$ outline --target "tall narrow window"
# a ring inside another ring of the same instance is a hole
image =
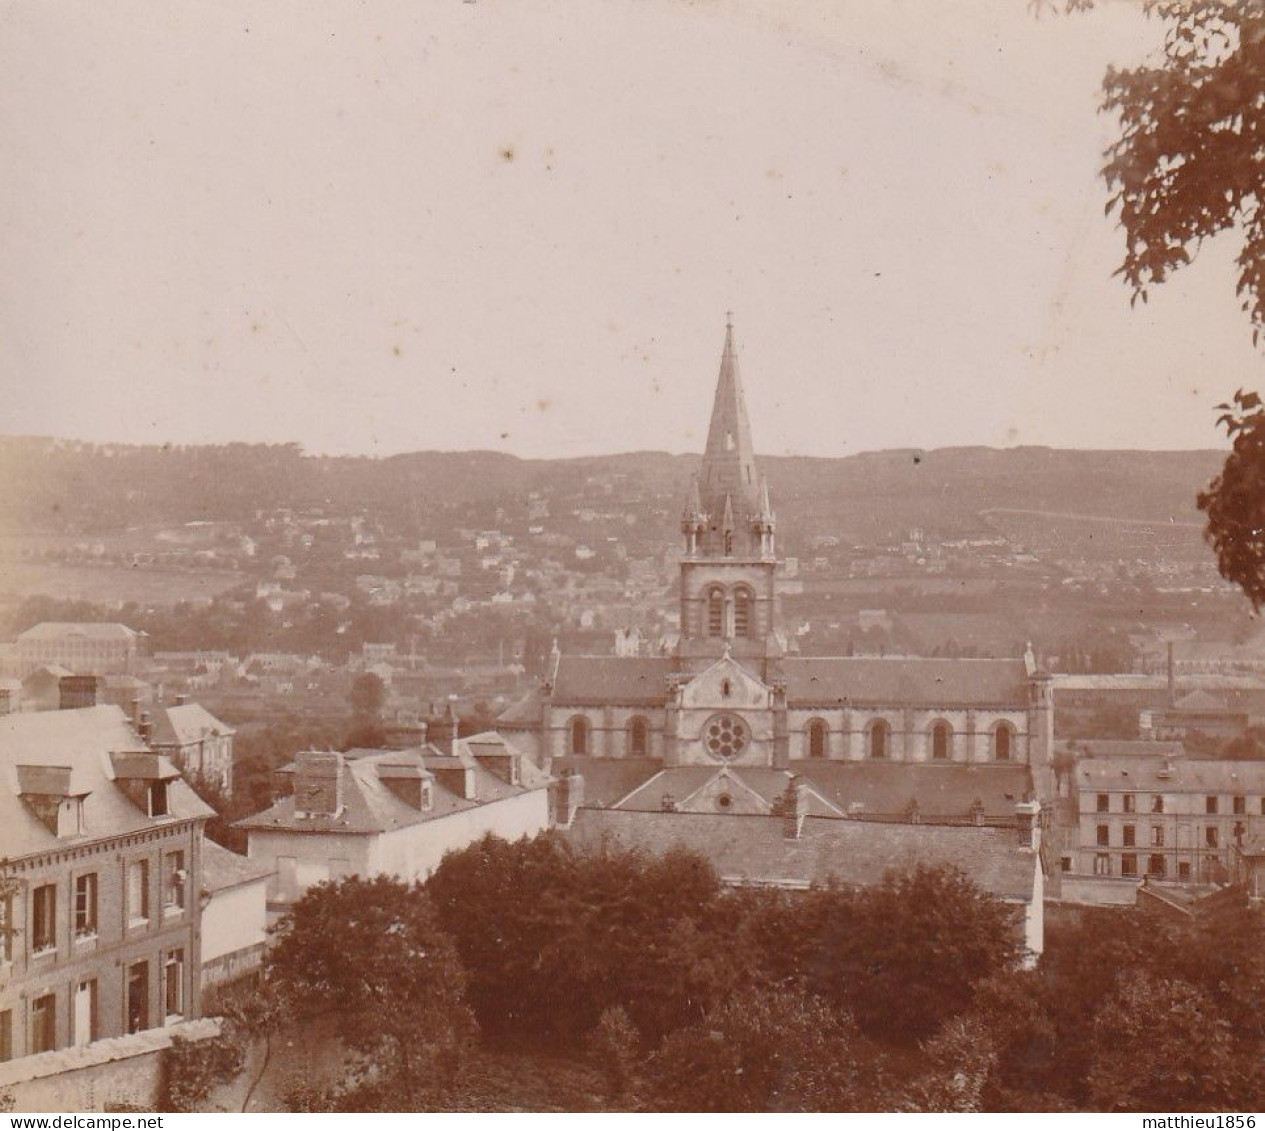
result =
[[[5,1062],[13,1059],[13,1017],[12,1010],[2,1010],[0,1014],[0,1062]]]
[[[31,1005],[31,1053],[52,1052],[56,1047],[56,999],[54,994],[49,993],[35,999]]]
[[[884,720],[880,719],[873,722],[869,729],[869,757],[879,759],[886,758],[889,752],[890,738],[890,725]]]
[[[820,759],[827,757],[827,737],[828,733],[826,723],[820,719],[815,719],[809,722],[808,731],[809,758]]]
[[[994,734],[994,758],[999,761],[1009,761],[1012,756],[1014,729],[1010,724],[1002,722],[998,725]]]
[[[713,587],[708,591],[707,602],[707,627],[708,635],[712,637],[719,637],[723,635],[724,625],[724,591],[719,587]]]
[[[168,801],[168,782],[160,780],[149,783],[148,791],[149,813],[150,817],[165,816],[169,814]]]
[[[947,760],[950,756],[951,728],[947,722],[936,722],[932,728],[932,754],[933,760]]]
[[[98,878],[96,873],[81,874],[75,878],[74,909],[74,932],[76,938],[88,938],[96,935],[98,927]]]
[[[628,753],[630,757],[646,757],[648,752],[648,727],[646,721],[643,717],[637,716],[628,721]]]
[[[54,949],[56,945],[56,885],[46,884],[35,888],[32,894],[32,950],[37,953]]]
[[[129,923],[138,924],[149,919],[149,905],[148,860],[137,860],[129,863],[127,869],[127,912]]]
[[[1,896],[0,901],[0,962],[6,963],[12,961],[13,953],[13,935],[14,931],[13,906],[12,896]]]
[[[184,909],[187,874],[185,868],[185,856],[183,851],[174,851],[164,854],[163,912],[173,914]]]
[[[72,998],[71,1037],[74,1047],[82,1047],[99,1038],[97,991],[97,983],[95,979],[79,980],[75,985]]]
[[[165,1017],[168,1023],[180,1018],[184,1012],[184,953],[181,948],[167,952],[164,967],[164,1007]]]
[[[740,587],[735,590],[734,599],[734,632],[736,637],[750,637],[752,629],[752,593],[744,587]]]
[[[569,725],[569,754],[574,755],[587,755],[590,751],[590,727],[589,720],[583,716],[574,716]]]
[[[128,1033],[135,1033],[149,1028],[149,972],[148,962],[143,961],[135,963],[128,967],[126,987],[126,1024]]]

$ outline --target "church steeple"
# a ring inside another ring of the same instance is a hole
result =
[[[698,480],[702,512],[711,517],[700,547],[705,553],[723,555],[758,552],[758,545],[751,546],[751,525],[760,512],[760,481],[756,468],[750,423],[740,378],[733,331],[732,315],[729,315],[712,410],[707,442]]]
[[[762,664],[760,679],[768,674],[768,664],[785,653],[785,645],[777,629],[777,563],[774,540],[775,518],[767,484],[757,472],[749,417],[740,379],[732,316],[728,317],[706,448],[682,514],[681,528],[686,540],[680,566],[680,638],[676,654],[685,667],[712,661],[722,655]]]

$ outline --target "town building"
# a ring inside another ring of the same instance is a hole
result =
[[[205,839],[202,851],[202,887],[201,987],[204,995],[259,970],[263,961],[267,925],[266,898],[270,872],[259,863]]]
[[[116,705],[7,715],[0,722],[0,1061],[40,1054],[169,1026],[198,1017],[200,1008],[202,844],[204,823],[213,813],[184,782],[170,758],[148,747]]]
[[[156,707],[152,713],[152,731],[149,741],[151,747],[169,756],[195,788],[205,784],[226,797],[231,795],[233,786],[233,748],[235,729],[222,722],[199,704],[186,701],[185,696],[177,695],[174,705]]]
[[[134,673],[142,653],[143,634],[121,624],[90,622],[42,622],[20,634],[15,641],[15,654],[20,678],[42,666],[56,665],[77,673]]]
[[[248,857],[270,874],[267,902],[270,921],[277,921],[314,884],[352,876],[391,875],[407,882],[427,879],[448,851],[459,850],[490,833],[510,840],[532,836],[550,827],[549,777],[497,733],[487,732],[455,741],[447,750],[429,744],[402,750],[305,751],[282,771],[292,779],[292,793],[266,810],[236,823],[248,836]]]
[[[1077,843],[1062,853],[1062,869],[1098,878],[1115,878],[1139,883],[1144,879],[1195,884],[1225,884],[1235,876],[1237,848],[1248,849],[1265,838],[1265,762],[1190,758],[1171,754],[1150,756],[1133,754],[1091,755],[1079,758],[1074,772]]]

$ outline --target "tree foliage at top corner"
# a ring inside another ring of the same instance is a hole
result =
[[[1252,324],[1256,344],[1265,325],[1265,222],[1260,209],[1265,170],[1261,120],[1265,113],[1265,0],[1144,0],[1145,12],[1166,24],[1162,51],[1156,59],[1134,68],[1109,68],[1104,81],[1103,110],[1118,115],[1121,135],[1107,150],[1104,174],[1110,193],[1106,211],[1117,214],[1125,235],[1125,258],[1118,271],[1137,299],[1147,300],[1148,289],[1191,260],[1204,240],[1225,230],[1240,229],[1244,240],[1238,256],[1238,294]]]

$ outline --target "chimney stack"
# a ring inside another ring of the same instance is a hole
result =
[[[141,705],[142,701],[140,695],[133,695],[130,705],[131,709],[130,716],[133,727],[139,731],[141,719]]]
[[[1017,833],[1018,845],[1021,850],[1028,852],[1039,852],[1041,842],[1040,821],[1041,805],[1035,801],[1024,801],[1017,804],[1016,809]]]
[[[177,693],[174,698],[174,706],[182,706],[188,703],[189,697],[187,693]]]
[[[148,711],[142,711],[137,729],[141,739],[147,746],[152,736],[153,727],[150,715]]]
[[[450,753],[454,757],[459,757],[459,741],[458,737],[459,723],[457,712],[457,695],[449,695],[447,713],[451,729]]]
[[[800,839],[806,807],[806,801],[803,778],[798,775],[792,775],[787,785],[784,797],[783,822],[783,836],[787,839]]]
[[[99,678],[94,675],[69,675],[59,678],[59,705],[62,710],[78,709],[98,706]]]

